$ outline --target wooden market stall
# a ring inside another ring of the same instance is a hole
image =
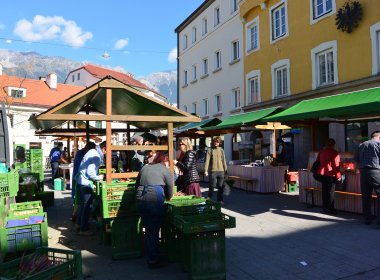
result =
[[[31,121],[34,126],[40,130],[51,130],[67,121],[84,121],[87,123],[86,136],[88,140],[90,136],[89,121],[99,121],[106,122],[106,127],[105,132],[107,144],[106,165],[106,178],[108,185],[114,179],[137,177],[137,172],[117,173],[112,173],[112,151],[132,151],[137,149],[135,145],[112,145],[112,136],[114,130],[111,125],[114,122],[126,123],[127,127],[124,131],[129,134],[132,131],[148,131],[151,129],[167,129],[168,135],[168,145],[158,145],[154,146],[154,150],[168,151],[171,169],[173,172],[173,158],[174,154],[173,139],[173,128],[182,124],[193,122],[200,122],[199,118],[188,113],[182,111],[175,107],[150,97],[131,86],[125,84],[110,76],[108,76],[46,111],[34,117]],[[152,150],[152,146],[139,146],[138,150]],[[67,130],[68,135],[74,131]],[[131,128],[132,125],[135,129]]]

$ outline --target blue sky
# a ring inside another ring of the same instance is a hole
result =
[[[34,51],[47,56],[61,56],[79,62],[86,61],[92,63],[115,67],[120,67],[138,77],[161,71],[176,69],[175,53],[177,42],[175,28],[182,22],[198,7],[202,4],[203,0],[162,0],[132,1],[128,0],[88,1],[68,0],[64,1],[46,0],[31,1],[23,0],[3,0],[1,5],[0,30],[0,49],[7,49],[15,51]],[[101,57],[105,52],[110,55],[108,59]]]

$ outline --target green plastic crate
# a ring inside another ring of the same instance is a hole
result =
[[[189,279],[199,280],[204,279],[226,279],[226,257],[225,234],[224,229],[219,231],[203,232],[189,234],[185,234],[181,246],[181,262],[183,270],[189,274]]]
[[[68,250],[44,247],[39,247],[41,248],[37,248],[35,253],[39,255],[46,255],[48,259],[52,265],[42,270],[26,276],[24,275],[21,279],[30,280],[62,279],[82,279],[82,262],[81,251],[73,250]],[[19,258],[14,260],[0,264],[0,274],[2,279],[7,280],[13,280],[20,279],[20,272],[19,267],[24,258]]]
[[[132,217],[127,217],[117,218],[111,221],[111,235],[112,257],[114,259],[123,259],[134,258],[142,256],[142,246],[143,242],[142,237],[142,225],[138,216],[134,216]]]
[[[205,214],[221,213],[221,207],[220,203],[215,202],[211,200],[206,200],[208,199],[200,197],[196,197],[192,199],[178,200],[172,200],[165,203],[166,209],[166,213],[165,218],[170,222],[174,222],[174,217],[179,215],[184,216],[192,215]]]
[[[0,174],[0,197],[13,197],[17,196],[17,194],[19,187],[19,171],[17,170],[12,170],[9,172]]]
[[[137,209],[136,202],[134,201],[123,200],[119,201],[112,201],[102,200],[101,203],[101,210],[102,218],[112,218],[121,217],[132,216],[137,215]]]
[[[127,201],[135,200],[136,192],[135,186],[130,184],[122,186],[103,186],[101,192],[102,201],[103,200],[113,201],[116,200],[129,200]]]
[[[176,228],[181,231],[185,233],[194,233],[199,232],[212,231],[223,230],[227,228],[236,228],[236,221],[235,217],[230,216],[223,213],[216,213],[214,214],[203,215],[181,216],[175,216],[173,223]]]
[[[294,192],[298,191],[298,184],[296,183],[292,184],[288,184],[288,192]]]
[[[162,249],[170,262],[180,261],[181,254],[181,250],[180,250],[183,240],[184,233],[183,233],[173,225],[169,223],[164,223],[164,224],[161,229],[161,233],[160,244]]]
[[[14,226],[5,228],[0,228],[0,249],[3,254],[21,252],[35,249],[35,248],[48,245],[48,228],[47,217],[46,213],[43,213],[44,219],[42,223],[20,226]],[[11,218],[7,217],[6,220],[7,221],[11,220]],[[30,215],[33,216],[42,216],[40,215]]]
[[[43,214],[43,207],[41,201],[34,201],[30,202],[26,202],[10,204],[8,212],[8,217],[15,217],[32,215]]]

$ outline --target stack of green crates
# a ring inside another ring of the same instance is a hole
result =
[[[39,177],[39,183],[40,183],[39,187],[41,188],[41,183],[43,187],[44,177],[44,169],[43,154],[43,150],[41,149],[31,149],[27,151],[27,157],[29,157],[27,161],[29,166],[27,167],[30,168],[30,173],[37,173]]]
[[[135,181],[114,183],[108,184],[103,181],[96,186],[96,191],[101,203],[101,216],[102,220],[101,225],[101,235],[103,243],[106,244],[111,243],[112,249],[112,259],[124,259],[138,257],[142,256],[142,226],[138,215],[135,196],[136,196]]]
[[[225,229],[236,227],[236,222],[235,218],[221,212],[221,207],[219,203],[197,197],[176,197],[170,201],[166,202],[166,222],[163,228],[161,237],[170,261],[176,260],[180,261],[184,270],[189,273],[190,279],[226,279]]]
[[[32,202],[16,203],[10,204],[7,214],[4,220],[5,221],[4,226],[0,228],[0,248],[3,255],[7,255],[11,254],[16,255],[23,252],[33,250],[41,246],[47,246],[48,242],[48,234],[47,236],[48,229],[47,216],[43,209],[42,205],[40,201],[34,201]]]

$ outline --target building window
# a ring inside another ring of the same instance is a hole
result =
[[[203,116],[208,116],[209,114],[209,104],[208,99],[204,99],[202,100],[203,106]]]
[[[187,49],[188,45],[188,36],[185,34],[183,37],[183,49]]]
[[[232,61],[238,60],[240,58],[239,49],[239,41],[234,41],[234,43],[233,41],[231,45],[232,51]]]
[[[220,24],[220,7],[216,7],[214,10],[214,26],[216,26]]]
[[[192,68],[192,79],[193,81],[197,80],[197,69],[196,65],[193,65]]]
[[[215,113],[220,113],[222,111],[221,102],[221,95],[215,95]]]
[[[237,88],[232,90],[232,109],[236,109],[241,107],[240,90],[241,89]]]
[[[333,0],[312,0],[313,4],[313,10],[314,18],[317,18],[332,11],[333,9]]]
[[[208,60],[206,57],[205,59],[203,59],[202,65],[203,67],[202,66],[203,75],[207,75],[208,73]]]
[[[184,111],[187,112],[188,112],[188,110],[187,105],[184,105],[183,108]]]
[[[312,88],[315,89],[319,87],[332,84],[338,84],[337,59],[337,45],[336,41],[330,41],[332,42],[327,42],[320,45],[311,50],[312,62]]]
[[[289,61],[290,60],[286,59],[285,60],[281,60],[272,65],[272,94],[273,98],[275,98],[285,96],[290,94],[290,85],[289,68]]]
[[[370,27],[371,44],[372,52],[372,75],[376,75],[380,73],[380,22],[378,22]]]
[[[220,69],[221,67],[221,51],[216,51],[215,54],[215,69]]]
[[[246,34],[247,42],[247,52],[248,52],[259,49],[260,45],[259,38],[259,18],[257,17],[252,21],[247,24]]]
[[[203,35],[207,34],[208,30],[208,22],[207,18],[203,18],[202,21],[202,35]]]
[[[247,81],[247,103],[248,105],[260,102],[261,101],[260,94],[260,72],[259,70],[255,70],[249,73],[248,73],[246,77]]]
[[[194,27],[192,29],[192,43],[195,43],[197,40],[197,29],[198,28]]]
[[[238,9],[238,0],[230,0],[231,2],[231,13],[233,13],[237,11]]]
[[[80,78],[80,73],[77,73],[77,79],[79,82]]]
[[[188,71],[186,70],[184,70],[183,75],[184,73],[183,78],[183,85],[187,85],[188,83]]]
[[[74,82],[75,81],[75,77],[73,73],[72,78],[72,82]]]
[[[271,42],[275,41],[278,39],[287,35],[287,10],[286,8],[287,6],[285,1],[282,1],[276,6],[271,9]]]
[[[197,113],[197,103],[195,102],[193,103],[192,104],[192,113],[196,115]]]
[[[25,89],[12,88],[11,90],[10,88],[10,96],[14,98],[21,98],[25,97]]]

